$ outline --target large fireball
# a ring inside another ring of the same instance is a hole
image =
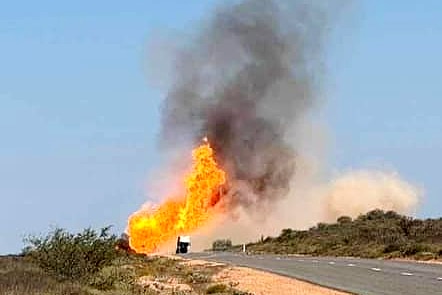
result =
[[[130,245],[132,249],[139,253],[151,253],[157,251],[162,245],[175,239],[178,235],[190,233],[208,224],[215,211],[215,207],[220,197],[220,190],[226,179],[225,172],[219,168],[215,160],[213,150],[205,138],[203,144],[194,149],[192,153],[193,159],[193,166],[191,172],[184,178],[185,191],[185,195],[180,197],[170,197],[155,209],[143,210],[138,211],[131,215],[128,222],[128,232],[130,239]]]

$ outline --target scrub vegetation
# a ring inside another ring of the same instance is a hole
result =
[[[225,266],[188,265],[179,260],[165,257],[140,255],[129,251],[121,250],[121,242],[116,236],[109,233],[110,228],[106,227],[100,230],[86,229],[79,233],[71,233],[63,229],[57,228],[43,236],[35,236],[29,237],[25,240],[26,246],[21,254],[0,257],[0,294],[9,295],[137,295],[172,294],[176,295],[187,294],[214,294],[213,290],[219,290],[218,294],[249,294],[240,291],[230,286],[224,288],[216,287],[217,282],[212,278]]]
[[[393,211],[373,210],[354,219],[347,216],[339,217],[335,223],[319,223],[315,226],[307,230],[283,229],[278,237],[262,237],[259,242],[247,244],[248,252],[257,253],[296,254],[338,256],[352,256],[370,258],[410,258],[422,260],[442,259],[442,218],[436,219],[417,219],[399,214]],[[239,251],[239,246],[232,248]]]

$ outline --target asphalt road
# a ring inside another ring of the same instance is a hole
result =
[[[324,286],[357,294],[370,295],[391,295],[395,294],[408,295],[424,295],[437,294],[442,295],[442,265],[410,262],[367,259],[327,257],[303,257],[268,255],[250,255],[221,252],[219,253],[194,253],[186,255],[193,259],[201,259],[226,263],[240,266],[244,266],[267,271],[303,280]]]

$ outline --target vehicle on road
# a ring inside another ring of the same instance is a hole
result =
[[[176,255],[177,254],[184,254],[189,252],[191,244],[190,240],[190,236],[178,236],[177,241]]]

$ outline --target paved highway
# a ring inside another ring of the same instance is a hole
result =
[[[349,258],[284,256],[270,255],[250,255],[222,252],[218,253],[195,253],[186,255],[193,259],[201,259],[226,263],[240,266],[244,266],[267,271],[303,280],[317,284],[357,294],[370,295],[391,295],[395,294],[408,295],[424,295],[437,294],[442,295],[442,265],[410,262],[382,260]]]

